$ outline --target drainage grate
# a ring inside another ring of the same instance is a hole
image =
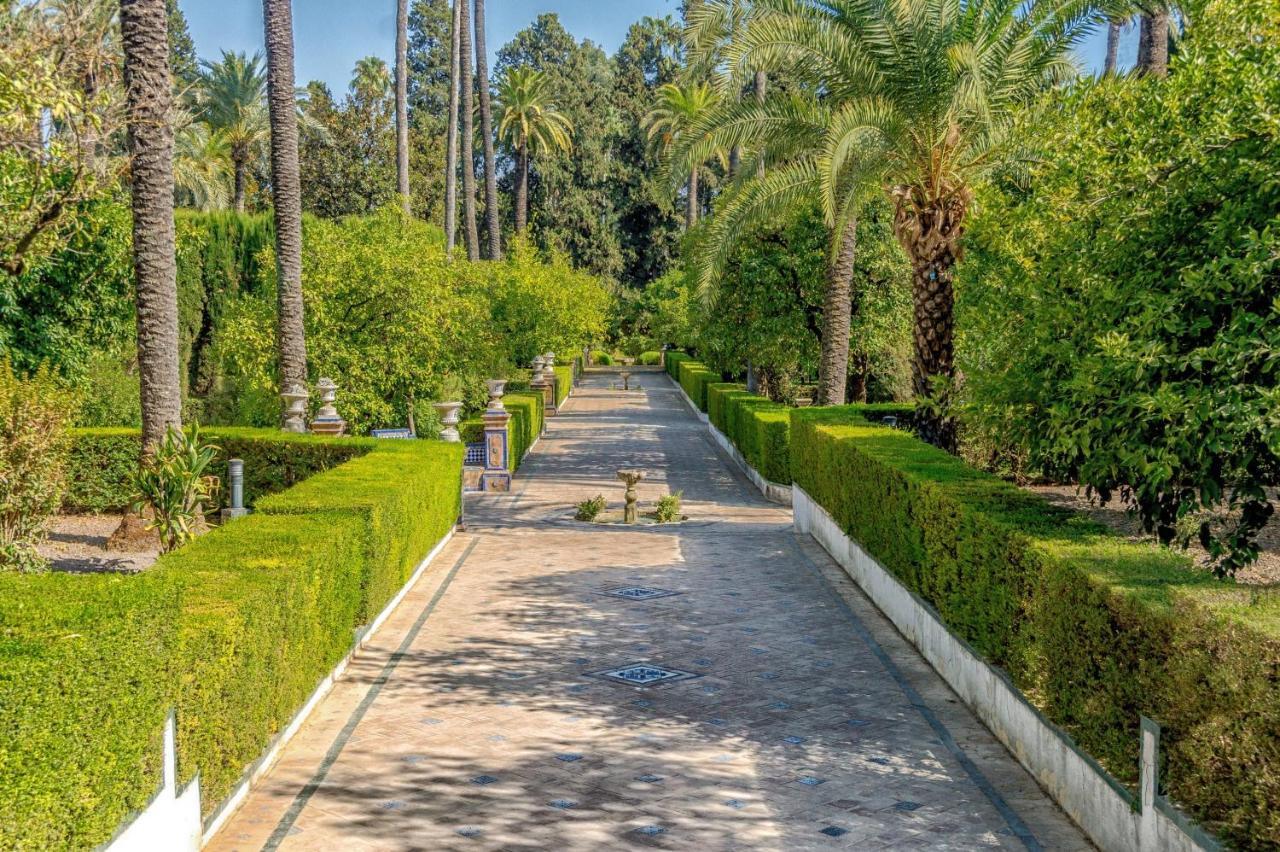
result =
[[[602,594],[629,600],[643,601],[672,596],[680,594],[680,592],[660,588],[640,586],[632,586],[606,590]]]
[[[649,686],[686,680],[699,677],[698,674],[647,663],[637,663],[626,666],[595,673],[597,676],[613,682],[639,686]]]

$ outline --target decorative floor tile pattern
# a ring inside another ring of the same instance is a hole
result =
[[[567,852],[653,848],[687,850],[1026,849],[850,622],[859,619],[1045,850],[1089,849],[1064,816],[816,546],[793,536],[789,510],[766,502],[720,457],[665,375],[637,370],[632,380],[645,394],[610,391],[610,375],[592,374],[550,425],[508,494],[467,498],[467,528],[442,553],[212,842],[209,850],[507,850]],[[601,492],[615,503],[622,494],[613,474],[621,466],[650,472],[639,488],[642,505],[680,489],[690,522],[674,527],[588,529],[562,520],[571,505]]]

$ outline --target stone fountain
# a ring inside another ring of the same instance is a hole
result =
[[[632,375],[632,373],[628,371],[621,371],[619,375],[622,377],[624,385],[623,391],[629,391],[629,381]]]
[[[626,484],[624,515],[624,524],[635,525],[638,520],[638,497],[635,486],[646,477],[646,471],[635,469],[619,469],[617,473],[617,478]]]

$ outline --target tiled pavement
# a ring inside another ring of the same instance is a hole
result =
[[[213,842],[212,849],[368,850],[373,849],[599,850],[638,847],[714,850],[1090,848],[1079,833],[817,546],[792,534],[789,511],[763,501],[717,452],[664,374],[638,373],[639,392],[614,390],[612,375],[592,372],[521,470],[514,494],[468,499],[469,530],[457,535]],[[682,489],[689,521],[677,526],[633,529],[584,525],[571,520],[572,504],[598,493],[620,500],[619,467],[645,467],[642,502]],[[631,666],[631,678],[672,676],[643,687],[609,675]]]

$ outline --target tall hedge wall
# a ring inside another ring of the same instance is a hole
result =
[[[1173,799],[1242,849],[1280,846],[1280,649],[1280,596],[1223,583],[1191,567],[1184,555],[1121,539],[1081,516],[1052,507],[1034,495],[978,471],[900,430],[872,424],[858,408],[795,410],[790,417],[793,479],[905,585],[935,607],[944,622],[994,664],[1006,670],[1023,693],[1117,777],[1132,784],[1136,777],[1139,714],[1147,715],[1164,725],[1165,783]]]
[[[251,508],[259,497],[279,492],[311,476],[369,451],[376,444],[371,438],[328,439],[310,435],[295,435],[272,429],[218,427],[202,430],[203,434],[221,450],[213,468],[213,474],[225,479],[225,461],[233,457],[245,460],[245,500]],[[68,487],[63,502],[64,511],[99,513],[125,511],[133,499],[130,478],[139,458],[141,433],[136,429],[114,428],[75,429],[68,459]],[[230,496],[224,487],[223,504]]]
[[[564,404],[572,390],[576,372],[574,365],[567,365],[563,366],[555,366],[554,370],[556,378],[556,402],[557,408]]]
[[[108,839],[128,813],[145,805],[159,783],[161,731],[168,708],[177,707],[180,782],[186,783],[199,771],[206,814],[223,799],[352,644],[356,629],[394,593],[394,587],[458,518],[463,448],[432,441],[385,441],[372,445],[367,453],[260,502],[258,513],[210,532],[136,576],[46,574],[0,576],[0,848],[90,848]]]

